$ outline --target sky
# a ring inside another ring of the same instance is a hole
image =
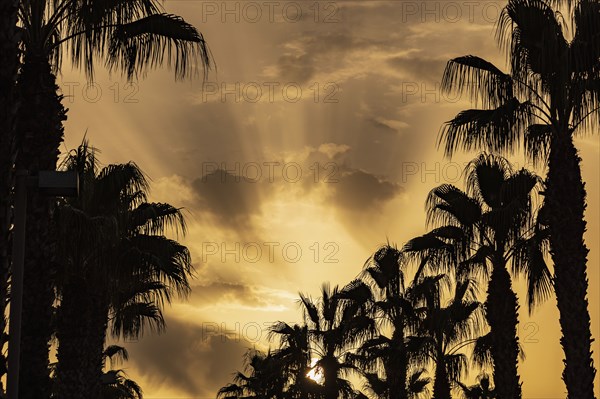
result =
[[[460,154],[449,161],[435,146],[440,126],[461,110],[471,107],[467,99],[439,93],[443,69],[449,58],[470,54],[482,56],[506,70],[505,57],[495,42],[494,26],[502,7],[503,1],[242,1],[165,0],[165,11],[181,16],[202,31],[217,64],[204,84],[201,79],[175,82],[173,70],[154,70],[133,83],[99,68],[93,85],[87,83],[84,73],[65,65],[59,79],[68,113],[64,151],[77,146],[85,136],[102,151],[100,157],[104,164],[135,161],[152,180],[152,199],[184,207],[188,225],[187,236],[178,238],[190,248],[196,271],[189,299],[174,302],[166,311],[167,333],[126,343],[131,360],[121,367],[144,388],[145,398],[212,398],[242,365],[242,356],[248,347],[265,348],[270,344],[264,328],[278,321],[301,322],[298,291],[317,297],[322,282],[344,285],[360,273],[366,259],[386,241],[401,246],[409,239],[426,232],[424,204],[429,189],[447,182],[462,187],[461,168],[477,154]],[[520,366],[525,399],[564,398],[560,336],[555,300],[551,298],[529,318],[521,279],[514,284],[521,301],[519,339],[527,357]],[[599,338],[600,248],[600,149],[598,135],[585,135],[577,139],[588,196],[586,241],[589,248],[589,297],[593,336]],[[519,166],[530,166],[518,154],[512,158]],[[594,345],[595,366],[600,365],[598,343]]]

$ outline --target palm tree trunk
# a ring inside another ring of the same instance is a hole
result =
[[[546,203],[549,212],[550,244],[555,273],[555,288],[562,332],[561,344],[565,354],[565,367],[563,373],[563,379],[566,385],[569,399],[594,399],[594,385],[595,370],[592,359],[590,320],[587,297],[588,281],[586,267],[588,250],[583,237],[586,227],[584,216],[586,194],[580,168],[580,160],[570,134],[558,134],[553,139],[549,159],[546,196]]]
[[[444,355],[438,357],[435,368],[435,377],[433,389],[433,394],[432,399],[451,399],[451,390],[445,363]]]
[[[339,393],[337,384],[338,372],[336,365],[338,363],[333,354],[327,354],[323,359],[324,392],[324,399],[338,399]]]
[[[53,271],[55,270],[51,228],[52,199],[43,197],[34,189],[30,189],[28,197],[26,235],[26,255],[24,273],[23,310],[22,323],[20,384],[19,389],[21,399],[44,399],[49,397],[50,383],[48,367],[49,363],[49,343],[52,331],[51,323],[54,298],[52,280]],[[41,170],[55,170],[63,134],[62,123],[66,116],[57,92],[56,78],[52,72],[45,56],[40,56],[34,52],[26,54],[18,86],[21,104],[18,114],[17,127],[17,165],[35,175]]]
[[[486,309],[486,318],[489,324],[492,343],[491,352],[494,365],[493,375],[498,399],[521,399],[521,384],[517,369],[519,352],[517,331],[518,317],[518,298],[512,289],[510,276],[506,268],[505,262],[500,254],[494,259],[492,272],[488,286]]]
[[[386,370],[386,375],[389,385],[388,399],[408,399],[407,385],[408,363],[404,340],[403,328],[401,325],[395,327],[391,342],[393,346],[392,350],[394,355],[388,362],[389,364],[388,370]]]
[[[0,314],[0,332],[4,332],[7,324],[5,314],[9,268],[10,263],[8,247],[9,243],[9,228],[11,220],[10,201],[13,182],[14,140],[16,113],[17,109],[16,104],[15,88],[18,63],[17,51],[18,41],[16,28],[18,1],[14,0],[0,1],[0,57],[1,61],[0,66]],[[6,361],[4,347],[7,341],[5,334],[0,334],[0,379],[6,374]],[[0,383],[0,392],[4,391]]]
[[[106,319],[108,312],[108,307],[105,302],[105,297],[101,291],[93,289],[85,278],[74,279],[63,287],[58,319],[57,337],[59,341],[57,357],[58,363],[56,374],[56,397],[62,399],[101,399],[102,387],[101,383],[103,362],[103,352],[107,324]]]

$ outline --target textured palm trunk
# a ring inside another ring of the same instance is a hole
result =
[[[42,196],[34,189],[30,189],[28,194],[23,303],[21,351],[21,362],[19,391],[21,399],[44,399],[49,397],[50,384],[49,373],[49,343],[52,331],[51,322],[54,298],[52,280],[53,271],[55,270],[51,228],[52,199]],[[18,168],[26,169],[34,176],[41,170],[55,170],[63,134],[62,123],[66,116],[57,92],[56,79],[52,72],[45,56],[39,55],[26,53],[18,85],[18,89],[21,103],[18,114],[17,128]]]
[[[554,137],[551,147],[547,180],[546,203],[549,212],[550,244],[555,273],[555,288],[559,313],[559,319],[562,332],[561,342],[565,355],[563,378],[566,385],[569,399],[594,399],[594,385],[595,370],[592,358],[590,320],[587,297],[588,281],[586,267],[588,250],[583,237],[586,227],[584,216],[586,194],[580,168],[580,160],[570,134],[563,134]]]
[[[9,268],[10,263],[9,254],[9,228],[11,220],[10,204],[13,181],[14,139],[17,106],[15,91],[18,61],[17,54],[17,32],[16,28],[18,1],[14,0],[0,1],[0,60],[3,60],[0,64],[0,315],[0,332],[5,332],[7,324],[5,314]],[[0,334],[0,379],[6,374],[5,344],[8,342],[6,334]]]
[[[329,355],[324,358],[323,366],[324,374],[324,399],[338,399],[339,394],[337,384],[338,372],[337,370],[335,357],[333,355]]]
[[[435,369],[435,373],[432,399],[451,399],[451,389],[445,364],[444,357],[440,355],[436,364]]]
[[[486,318],[490,327],[491,341],[491,353],[494,365],[493,375],[498,399],[521,399],[521,384],[517,369],[519,352],[517,328],[518,318],[518,299],[511,286],[511,280],[504,261],[500,255],[494,259],[492,272],[488,286],[486,309]]]
[[[101,399],[102,387],[101,380],[102,376],[103,354],[107,324],[107,316],[108,308],[103,293],[90,285],[87,278],[74,279],[63,287],[58,319],[57,334],[59,344],[57,356],[58,364],[56,372],[56,397],[62,399]]]
[[[404,341],[404,335],[402,330],[403,326],[397,326],[394,331],[391,342],[394,348],[392,349],[394,356],[388,360],[388,367],[386,370],[386,374],[389,386],[388,399],[408,399],[407,385],[408,361]]]

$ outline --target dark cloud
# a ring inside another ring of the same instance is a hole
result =
[[[323,69],[323,65],[335,66],[341,66],[348,55],[355,49],[364,48],[375,44],[361,38],[356,37],[345,31],[309,32],[304,32],[302,37],[291,40],[283,45],[284,48],[293,48],[293,52],[289,51],[280,57],[278,61],[277,67],[279,71],[279,76],[283,81],[290,82],[295,82],[301,84],[309,82],[316,72]]]
[[[280,77],[285,81],[301,84],[308,82],[315,72],[315,68],[313,64],[313,60],[308,54],[300,55],[294,55],[288,54],[280,57],[278,65]]]
[[[262,198],[269,194],[270,187],[254,175],[255,169],[248,168],[248,173],[244,175],[231,173],[222,169],[217,169],[193,181],[192,186],[199,199],[197,210],[206,211],[213,215],[219,224],[223,227],[235,230],[239,230],[251,228],[251,217],[260,213]],[[246,169],[238,162],[240,171]]]
[[[238,363],[241,368],[242,356],[252,344],[238,336],[229,336],[217,330],[215,323],[192,324],[174,319],[168,321],[168,334],[150,336],[136,343],[131,343],[127,345],[130,355],[130,360],[135,366],[139,374],[156,386],[167,386],[171,389],[185,393],[195,397],[204,398],[214,397],[218,389],[231,381],[231,377]]]
[[[367,172],[360,170],[351,170],[341,174],[337,183],[332,184],[334,204],[348,210],[360,212],[370,212],[383,203],[390,200],[402,190],[397,183],[387,181]]]

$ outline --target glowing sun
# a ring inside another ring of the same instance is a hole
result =
[[[322,384],[324,379],[322,367],[315,366],[319,359],[313,358],[311,362],[311,370],[307,373],[307,377],[320,384]]]

